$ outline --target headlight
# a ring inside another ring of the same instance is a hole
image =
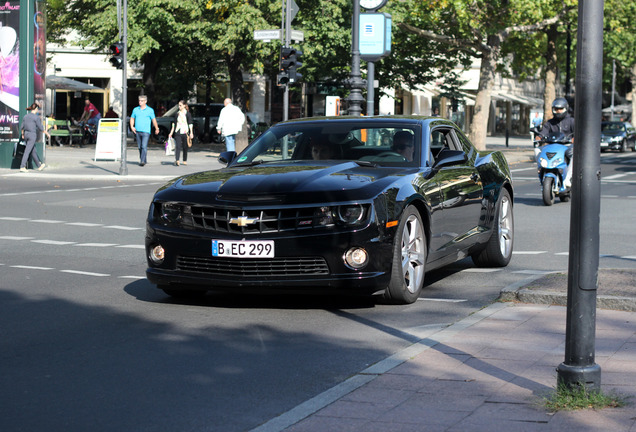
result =
[[[540,158],[540,163],[541,167],[546,168],[547,168],[548,164],[546,159],[542,158]]]
[[[614,136],[610,138],[610,142],[620,143],[623,139],[623,137],[621,136]]]
[[[345,224],[350,225],[356,224],[364,218],[365,214],[365,208],[359,204],[353,205],[344,205],[337,207],[336,211],[338,219]]]
[[[191,206],[179,203],[171,202],[165,202],[163,203],[157,203],[155,207],[157,210],[157,216],[160,222],[165,225],[169,225],[187,227],[192,227],[192,217]]]
[[[325,226],[333,224],[333,218],[330,207],[320,207],[315,210],[314,215],[314,226]]]

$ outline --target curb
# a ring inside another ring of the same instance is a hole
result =
[[[559,306],[567,306],[568,300],[568,294],[560,292],[529,289],[524,287],[545,276],[545,274],[533,276],[503,288],[497,300],[503,302],[516,302],[532,304],[554,305]],[[605,295],[597,295],[596,302],[596,307],[600,309],[604,309],[621,311],[636,312],[636,298],[619,296]]]

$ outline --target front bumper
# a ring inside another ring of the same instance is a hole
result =
[[[392,261],[392,238],[382,237],[374,223],[358,231],[326,230],[319,234],[274,236],[267,238],[263,236],[248,240],[275,240],[275,258],[268,259],[250,258],[224,258],[212,256],[212,239],[237,240],[243,239],[205,233],[171,229],[148,224],[145,244],[148,267],[146,273],[148,280],[161,288],[178,289],[227,290],[254,289],[258,290],[323,291],[335,291],[345,293],[374,293],[382,290],[389,284]],[[344,262],[344,254],[353,246],[363,247],[369,254],[369,263],[360,270],[351,269]],[[149,258],[151,248],[160,244],[166,252],[162,264],[156,264]]]

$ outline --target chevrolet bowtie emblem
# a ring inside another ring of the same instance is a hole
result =
[[[244,227],[254,223],[258,221],[258,219],[256,218],[249,218],[245,216],[241,216],[237,218],[231,218],[229,222],[232,224],[235,224],[241,227]]]

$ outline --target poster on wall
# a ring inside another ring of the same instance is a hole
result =
[[[0,5],[0,141],[17,141],[19,130],[19,45],[20,1],[7,1]]]
[[[40,107],[40,114],[46,113],[45,100],[46,54],[46,44],[45,5],[44,1],[39,0],[35,2],[34,27],[34,100]]]

